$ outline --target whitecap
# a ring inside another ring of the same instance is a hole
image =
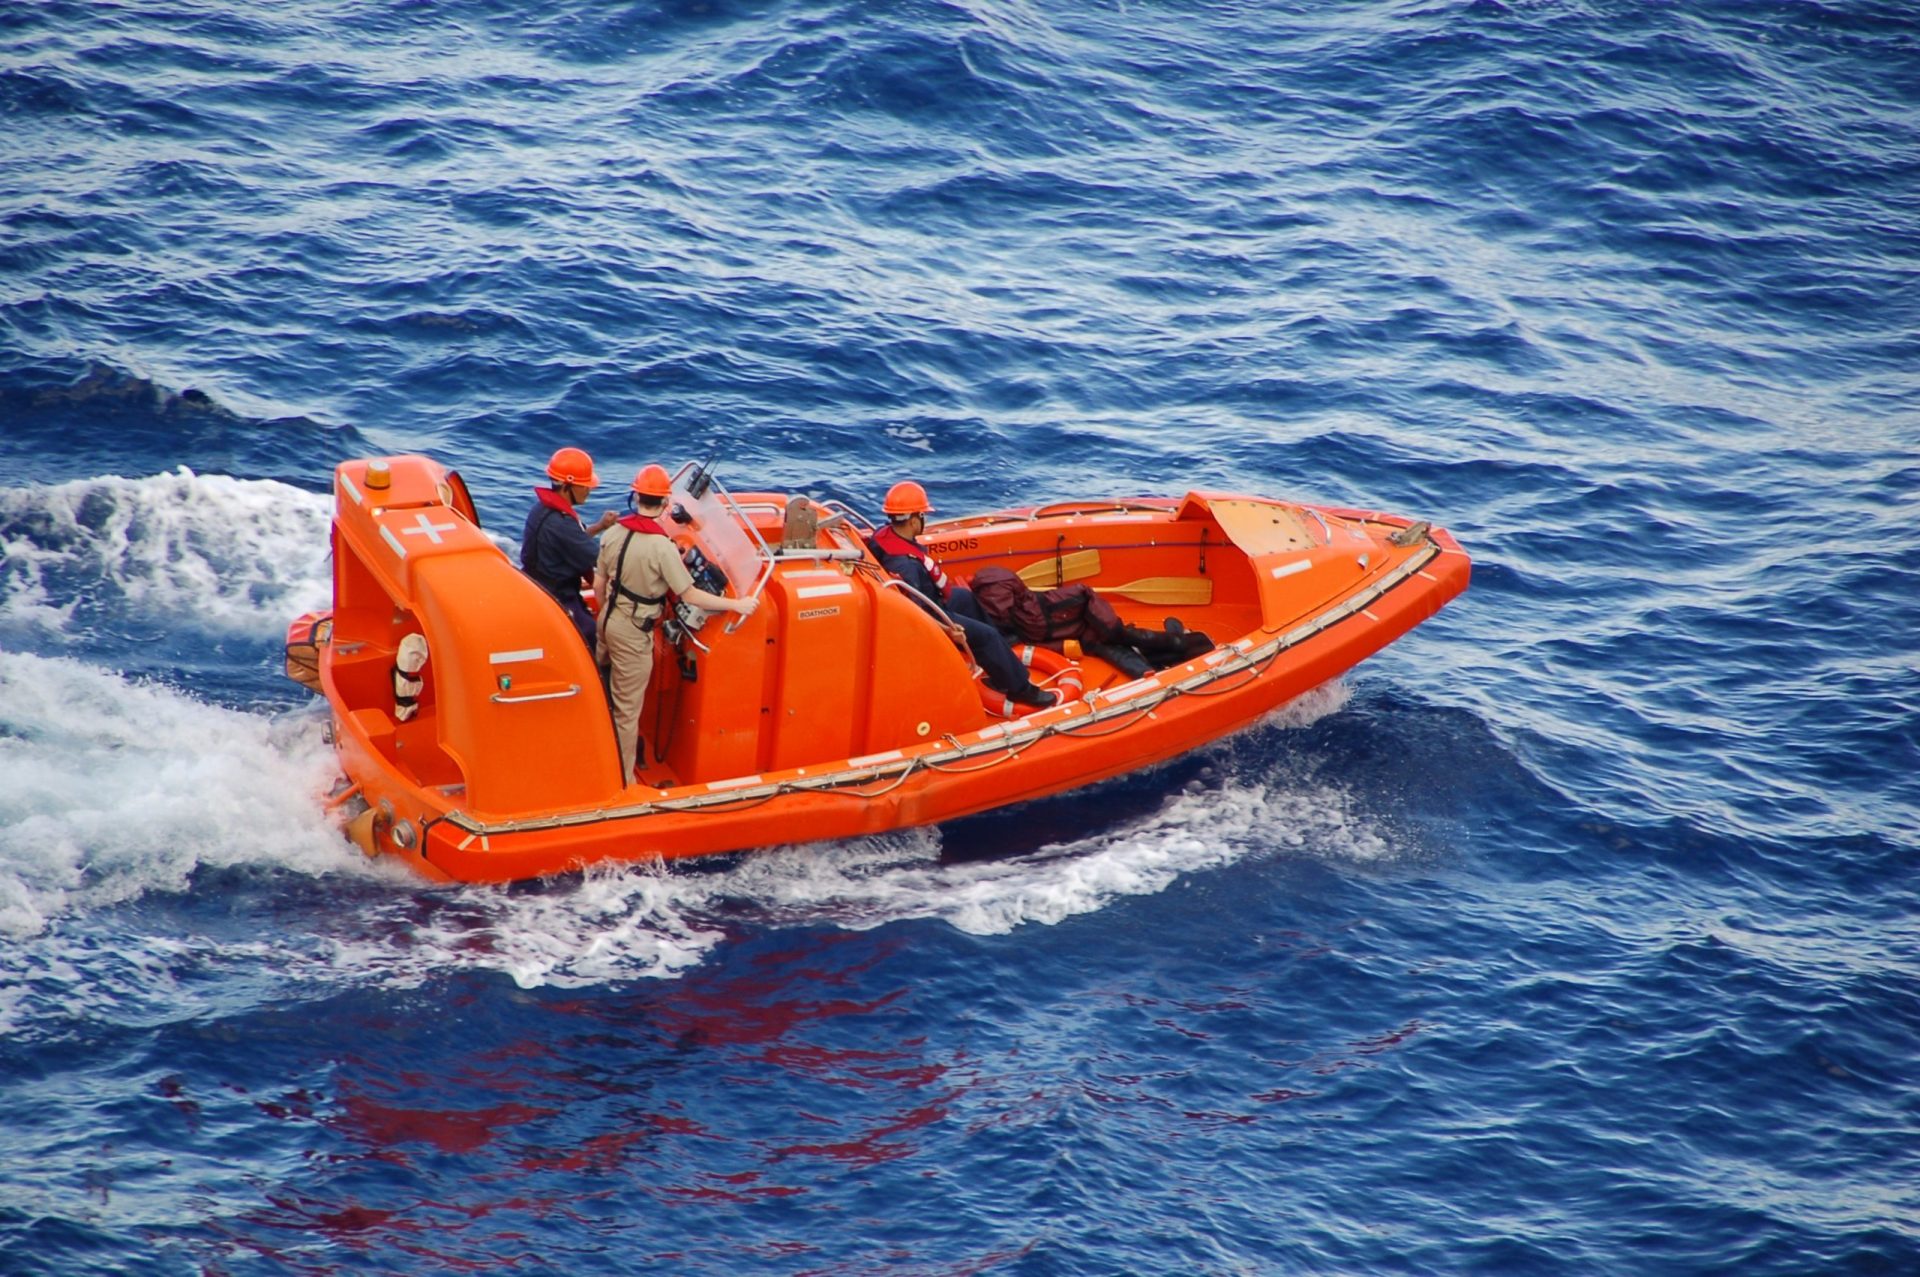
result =
[[[0,489],[0,632],[72,638],[83,620],[130,615],[182,623],[215,633],[278,634],[293,615],[327,605],[332,585],[327,563],[330,498],[275,481],[196,474],[184,466],[167,473],[139,478],[104,476],[29,488]]]

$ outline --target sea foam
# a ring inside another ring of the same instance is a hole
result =
[[[309,873],[331,873],[356,859],[327,818],[318,796],[334,774],[317,715],[267,716],[209,705],[165,685],[131,680],[68,658],[0,651],[0,934],[30,936],[64,913],[118,903],[152,891],[183,891],[197,867],[269,863]]]
[[[105,476],[0,492],[0,633],[73,639],[103,620],[115,625],[129,618],[191,626],[213,633],[264,634],[279,632],[294,614],[326,605],[331,585],[327,566],[329,498],[281,482],[198,474],[184,468],[140,478]]]

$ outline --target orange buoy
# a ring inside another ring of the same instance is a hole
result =
[[[1036,686],[1052,689],[1059,693],[1058,704],[1065,704],[1083,698],[1085,681],[1078,664],[1059,652],[1034,644],[1025,644],[1012,648],[1016,657],[1030,672],[1029,677]],[[977,679],[982,706],[991,715],[998,718],[1015,718],[1034,711],[1037,707],[1020,705],[986,683],[983,675]]]

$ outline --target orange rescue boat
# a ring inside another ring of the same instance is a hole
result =
[[[1224,493],[1075,501],[930,524],[922,541],[957,579],[992,564],[1016,571],[1036,590],[1083,580],[1133,623],[1155,629],[1170,615],[1217,640],[1213,651],[1142,678],[1128,678],[1100,660],[1038,650],[1034,661],[1064,702],[1009,718],[941,628],[871,557],[863,517],[835,501],[811,507],[784,494],[728,493],[708,468],[686,465],[675,475],[670,529],[703,586],[762,599],[751,618],[707,614],[682,603],[660,634],[642,725],[642,779],[626,785],[596,664],[558,604],[483,534],[459,475],[422,456],[347,461],[334,472],[333,609],[298,617],[288,631],[288,673],[325,696],[343,779],[333,800],[363,850],[401,859],[432,880],[495,882],[575,871],[601,861],[660,861],[859,835],[943,821],[1064,791],[1169,759],[1233,731],[1346,670],[1426,619],[1467,586],[1470,560],[1445,530],[1399,517]]]

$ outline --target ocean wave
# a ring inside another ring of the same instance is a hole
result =
[[[135,621],[152,626],[263,636],[280,634],[291,617],[331,602],[331,573],[327,565],[330,498],[278,482],[196,474],[183,466],[170,473],[140,478],[109,476],[29,488],[0,489],[0,630],[79,641],[100,627]]]
[[[30,474],[40,484],[78,479],[87,474],[119,473],[129,458],[157,456],[201,470],[277,479],[318,489],[334,462],[367,446],[364,437],[350,426],[324,423],[302,414],[275,411],[278,405],[223,384],[215,391],[132,372],[106,363],[68,358],[41,359],[0,348],[0,415],[7,423],[0,435],[0,468]]]
[[[1426,0],[1379,3],[743,3],[148,6],[50,1],[0,7],[10,53],[0,81],[0,773],[0,1067],[10,1119],[0,1263],[199,1269],[493,1267],[538,1256],[591,1272],[998,1271],[1911,1271],[1920,1243],[1911,1214],[1912,857],[1920,842],[1914,536],[1920,424],[1911,284],[1915,14],[1894,0],[1689,6]],[[325,712],[278,672],[284,622],[324,596],[327,475],[346,456],[430,449],[466,474],[490,525],[514,532],[548,453],[583,445],[605,470],[718,453],[729,484],[831,494],[869,511],[894,478],[919,478],[952,513],[1104,492],[1258,491],[1434,519],[1475,556],[1473,590],[1299,712],[1130,779],[946,826],[668,869],[634,865],[510,888],[435,887],[349,849],[326,818]]]

